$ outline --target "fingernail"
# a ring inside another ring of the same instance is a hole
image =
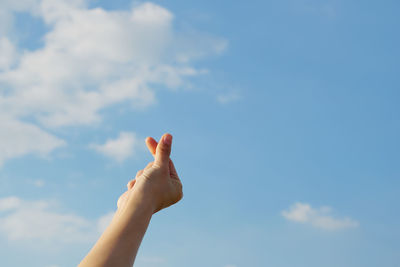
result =
[[[165,135],[163,139],[163,143],[167,145],[171,145],[172,141],[172,136],[168,134],[166,135]]]

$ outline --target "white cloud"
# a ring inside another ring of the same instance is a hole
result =
[[[222,104],[227,104],[233,102],[234,102],[240,99],[241,97],[239,93],[235,91],[234,91],[223,94],[219,94],[217,97],[217,101]]]
[[[44,186],[45,186],[45,181],[41,179],[37,179],[35,180],[28,180],[28,184],[29,183],[35,186],[36,187],[40,188]]]
[[[97,226],[98,232],[100,233],[104,232],[107,227],[108,227],[112,220],[115,214],[115,212],[110,212],[102,216],[98,219]]]
[[[358,222],[352,219],[348,218],[334,218],[331,214],[331,207],[323,207],[319,209],[313,209],[310,205],[306,203],[302,203],[298,202],[293,205],[287,210],[281,212],[282,216],[291,221],[300,223],[309,224],[315,227],[327,230],[337,230],[349,228],[355,228],[359,226]]]
[[[9,69],[15,61],[17,56],[14,45],[11,43],[9,39],[4,37],[0,37],[0,71],[5,69]]]
[[[120,163],[122,162],[134,154],[136,148],[140,147],[140,142],[135,134],[130,132],[121,132],[116,139],[108,139],[105,143],[101,145],[95,144],[90,145],[90,149],[91,148],[100,153],[110,158],[111,158]]]
[[[337,15],[338,11],[333,1],[330,2],[314,0],[306,0],[308,1],[301,0],[293,1],[295,10],[303,14],[306,14],[316,16],[324,17],[329,19],[333,19],[338,16]]]
[[[38,154],[43,157],[49,155],[50,152],[59,147],[65,145],[64,141],[46,132],[34,125],[5,117],[0,115],[0,123],[1,127],[0,132],[0,167],[5,160],[22,156],[28,154]]]
[[[29,12],[35,13],[36,8],[39,4],[39,0],[21,0],[17,1],[11,0],[1,0],[0,3],[0,35],[10,33],[11,30],[14,23],[14,12],[26,12],[31,11]]]
[[[83,0],[68,1],[64,0],[27,0],[25,1],[1,1],[0,6],[1,13],[11,21],[16,12],[26,12],[42,20],[49,30],[42,38],[44,42],[43,47],[26,51],[14,44],[5,36],[0,41],[0,55],[6,55],[0,62],[0,113],[6,114],[18,124],[27,117],[32,124],[40,125],[40,130],[44,137],[45,129],[61,127],[98,124],[102,122],[100,111],[117,104],[129,104],[133,108],[145,108],[156,103],[155,87],[174,89],[184,87],[187,77],[203,74],[205,70],[197,69],[192,66],[193,61],[206,56],[220,53],[226,49],[227,41],[199,33],[185,33],[175,30],[173,23],[174,15],[168,10],[158,5],[148,2],[136,5],[129,11],[110,11],[99,8],[90,9]],[[0,143],[16,142],[10,134],[7,139],[0,139]],[[27,148],[26,150],[36,153],[36,150]],[[19,156],[25,153],[12,155]]]
[[[72,6],[62,1],[41,1],[41,15],[51,29],[45,36],[45,44],[43,48],[23,54],[15,68],[0,74],[0,79],[12,92],[0,99],[1,106],[17,116],[33,115],[41,124],[51,127],[70,125],[89,124],[101,121],[98,111],[111,105],[125,101],[130,101],[132,105],[147,106],[154,103],[154,91],[150,88],[150,84],[159,84],[172,88],[182,86],[184,76],[196,75],[198,71],[187,64],[178,64],[174,63],[179,56],[172,52],[175,45],[182,46],[174,42],[175,34],[172,23],[173,15],[169,11],[155,4],[147,3],[137,6],[130,11],[107,11],[99,8],[93,9]],[[218,41],[212,40],[216,51],[220,49]],[[185,53],[183,46],[180,53]]]
[[[15,197],[0,198],[0,234],[6,236],[9,240],[17,242],[25,242],[29,241],[40,242],[48,244],[73,243],[90,243],[96,240],[99,234],[97,226],[104,223],[104,216],[97,220],[90,220],[75,214],[69,214],[57,211],[57,206],[53,203],[49,201],[28,201]]]
[[[21,201],[19,198],[15,197],[10,197],[6,198],[0,199],[0,212],[12,210],[17,208],[21,206]]]

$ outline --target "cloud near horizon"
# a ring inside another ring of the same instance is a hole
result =
[[[0,162],[31,153],[38,154],[47,154],[67,143],[56,136],[49,130],[71,126],[84,126],[103,123],[100,111],[115,105],[128,105],[133,109],[142,109],[156,104],[156,95],[155,86],[175,90],[185,85],[188,78],[205,73],[205,70],[193,67],[192,63],[196,60],[223,52],[228,42],[222,39],[192,32],[181,32],[176,30],[173,23],[174,15],[168,10],[158,5],[148,2],[135,5],[128,11],[110,11],[100,8],[89,8],[86,1],[46,0],[31,0],[15,3],[11,1],[0,2],[2,21],[12,28],[14,14],[24,12],[42,21],[48,29],[46,35],[36,38],[42,38],[44,46],[33,50],[28,50],[11,41],[10,30],[0,29],[3,34],[0,38],[0,111],[3,116],[2,120],[14,124],[18,124],[20,128],[29,128],[45,147],[42,151],[28,143],[16,153],[5,153],[0,150]],[[7,139],[0,140],[0,147],[19,142],[10,134]],[[23,138],[35,142],[31,134],[27,133]]]
[[[287,220],[299,223],[308,224],[314,227],[326,230],[338,230],[350,228],[356,228],[359,226],[359,222],[347,217],[343,218],[334,218],[331,214],[332,209],[329,207],[321,207],[320,209],[316,209],[312,208],[309,204],[305,203],[297,202],[288,209],[281,212],[282,216]]]
[[[56,245],[68,243],[85,243],[89,244],[95,241],[112,220],[113,212],[104,215],[94,220],[88,219],[76,214],[58,211],[59,206],[49,200],[40,200],[28,201],[14,196],[9,197],[0,198],[0,235],[4,236],[9,240],[15,242],[22,242],[26,244],[30,242],[51,245]],[[97,224],[97,228],[92,226]]]

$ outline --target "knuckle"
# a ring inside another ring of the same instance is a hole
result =
[[[154,162],[154,164],[152,166],[153,169],[158,170],[162,169],[164,167],[160,165],[156,162]]]
[[[168,146],[161,146],[160,148],[160,152],[163,154],[168,154],[170,150],[170,147]]]
[[[182,188],[180,191],[180,199],[182,199],[184,195]]]
[[[150,164],[149,162],[145,168],[145,170],[151,168],[154,164],[154,162],[150,162]]]
[[[180,201],[183,197],[183,193],[182,186],[183,185],[179,184],[180,186],[178,188],[176,198],[176,202]]]
[[[181,200],[183,197],[183,192],[181,191],[178,196],[178,198],[177,202]]]

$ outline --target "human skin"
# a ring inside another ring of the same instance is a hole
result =
[[[159,143],[150,137],[146,138],[146,144],[149,150],[154,155],[154,161],[149,163],[144,169],[138,171],[134,180],[130,181],[127,185],[128,189],[125,193],[121,195],[117,203],[117,210],[110,224],[104,232],[91,250],[77,267],[129,267],[133,266],[136,255],[142,240],[153,214],[178,202],[183,196],[182,189],[182,185],[170,156],[172,141],[172,136],[169,134],[164,134],[161,138]]]

